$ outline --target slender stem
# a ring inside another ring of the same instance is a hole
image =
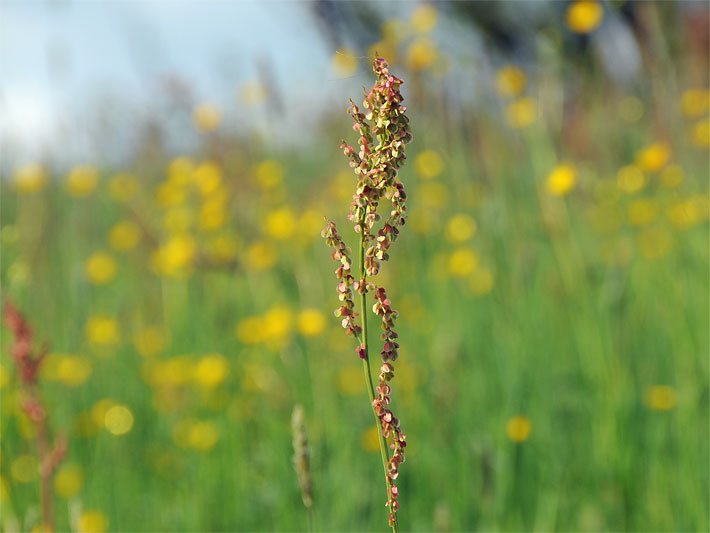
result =
[[[392,482],[388,476],[387,465],[389,461],[389,457],[386,440],[383,434],[381,425],[378,417],[374,409],[375,394],[370,365],[369,354],[367,330],[367,299],[366,292],[362,292],[360,302],[360,310],[362,325],[362,343],[364,350],[363,367],[365,375],[370,402],[375,418],[379,439],[379,443],[386,485],[386,490],[388,501]],[[359,257],[360,277],[361,282],[366,285],[365,256],[364,225],[364,220],[361,224]],[[397,514],[393,512],[394,518],[392,529],[394,533],[398,532]]]

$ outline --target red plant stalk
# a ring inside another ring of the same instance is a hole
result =
[[[39,394],[39,375],[46,352],[44,348],[36,354],[33,350],[33,332],[24,315],[7,299],[4,306],[4,323],[14,336],[11,352],[19,378],[22,396],[22,409],[35,426],[37,453],[39,463],[40,485],[40,495],[43,523],[46,528],[54,530],[53,500],[52,493],[52,477],[66,453],[67,445],[66,436],[62,434],[56,438],[53,446],[50,445],[50,435],[47,412]]]

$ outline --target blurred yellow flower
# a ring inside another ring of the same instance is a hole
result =
[[[62,498],[67,500],[78,494],[83,485],[84,477],[82,468],[78,464],[69,463],[61,465],[54,478],[54,487],[57,494]]]
[[[654,221],[658,213],[658,206],[652,200],[643,198],[645,199],[637,199],[631,202],[628,209],[629,222],[633,225],[638,226],[645,226]]]
[[[86,382],[92,372],[92,363],[87,357],[66,354],[50,353],[45,359],[42,366],[42,375],[45,380],[60,382],[69,387],[76,387]]]
[[[388,39],[383,39],[372,44],[368,49],[368,58],[373,60],[379,57],[382,57],[386,59],[390,65],[392,65],[397,62],[399,54],[396,42]]]
[[[349,48],[341,48],[334,53],[331,60],[331,66],[337,75],[345,77],[353,75],[357,70],[359,62],[358,56],[355,51]]]
[[[255,175],[257,183],[262,189],[273,189],[282,183],[284,174],[284,170],[282,166],[279,162],[272,160],[265,160],[255,167]]]
[[[10,466],[10,472],[13,479],[19,483],[29,483],[33,481],[38,477],[39,467],[37,460],[33,455],[26,454],[24,455],[20,455],[13,460]]]
[[[117,404],[113,399],[109,398],[103,398],[95,403],[91,408],[90,412],[90,416],[92,424],[97,428],[103,428],[105,423],[105,417],[110,408]]]
[[[278,259],[278,254],[274,246],[269,243],[262,241],[258,241],[247,247],[245,255],[245,266],[252,271],[262,271],[267,270],[274,266]]]
[[[112,248],[118,251],[129,251],[135,248],[138,244],[141,238],[141,231],[139,225],[129,220],[125,220],[120,222],[119,222],[112,227],[109,234],[109,243]]]
[[[116,436],[121,436],[127,434],[132,428],[134,424],[134,416],[131,410],[126,405],[118,404],[110,407],[106,412],[104,419],[104,425],[108,432]]]
[[[640,168],[635,165],[628,165],[619,169],[616,177],[618,186],[624,193],[632,194],[643,189],[646,184],[646,177]]]
[[[670,147],[666,143],[660,142],[648,146],[637,153],[636,158],[636,163],[640,169],[646,172],[655,172],[660,170],[667,164],[670,159],[671,153]]]
[[[437,23],[438,15],[437,9],[431,4],[423,4],[414,9],[411,16],[411,25],[415,32],[422,33],[429,33],[434,29]]]
[[[207,196],[217,192],[222,182],[223,176],[223,172],[219,165],[210,161],[202,163],[196,167],[193,174],[193,178],[200,192],[203,196]]]
[[[294,233],[296,229],[296,221],[293,212],[288,208],[280,208],[267,214],[264,223],[264,230],[267,235],[276,239],[282,240],[289,239]]]
[[[681,98],[681,108],[684,115],[689,118],[696,118],[701,116],[710,111],[710,90],[706,89],[689,89],[684,91]]]
[[[124,203],[128,202],[136,196],[139,190],[139,185],[137,179],[132,175],[125,173],[121,173],[113,176],[109,179],[108,186],[108,191],[109,195],[114,201]]]
[[[471,275],[475,271],[479,264],[479,259],[475,251],[469,248],[460,248],[451,253],[448,260],[448,271],[451,276],[459,278],[463,278]]]
[[[205,246],[205,251],[208,258],[215,263],[228,263],[236,259],[240,248],[240,243],[238,239],[232,235],[228,234],[221,234],[209,239]]]
[[[115,345],[120,342],[120,333],[118,324],[115,319],[105,316],[93,316],[87,321],[85,329],[87,339],[90,344],[101,347]]]
[[[251,81],[244,84],[241,88],[241,97],[243,102],[248,105],[257,105],[263,103],[266,99],[268,95],[268,88],[262,83],[258,81]]]
[[[213,422],[188,419],[178,422],[173,429],[173,438],[179,446],[192,448],[200,452],[207,452],[215,446],[219,439],[219,432],[217,427]]]
[[[401,19],[389,19],[382,24],[381,31],[382,37],[387,41],[397,44],[403,40],[407,31],[405,24]],[[391,58],[383,56],[388,60]]]
[[[505,111],[506,120],[509,125],[514,128],[521,129],[531,125],[537,120],[538,110],[538,106],[536,100],[528,97],[525,97],[508,104]]]
[[[103,533],[107,530],[108,524],[108,520],[104,514],[97,510],[86,510],[80,515],[78,521],[78,529],[79,533]]]
[[[411,43],[407,49],[406,62],[409,69],[413,71],[421,71],[430,67],[436,63],[439,58],[439,53],[434,42],[427,38],[420,38]]]
[[[260,316],[252,316],[243,319],[237,324],[235,332],[238,339],[244,344],[257,344],[263,340],[263,322]]]
[[[177,185],[173,182],[168,181],[161,184],[155,189],[155,199],[159,206],[163,208],[175,207],[184,204],[188,196],[185,187]]]
[[[456,244],[464,242],[472,238],[475,234],[477,229],[477,225],[474,218],[467,214],[456,214],[447,221],[445,232],[447,239],[452,243]]]
[[[168,165],[167,170],[167,182],[172,186],[180,188],[186,187],[192,183],[195,170],[195,162],[189,157],[184,155],[173,158]]]
[[[509,439],[514,442],[519,443],[525,442],[530,436],[532,428],[531,422],[527,417],[518,415],[511,418],[509,420],[506,427],[506,432]]]
[[[670,411],[677,405],[677,395],[676,391],[673,387],[665,385],[654,385],[648,389],[646,397],[646,405],[651,409],[657,411]]]
[[[217,129],[221,121],[221,114],[218,108],[211,104],[205,103],[196,107],[193,113],[193,121],[197,129],[201,132],[205,133],[213,131]]]
[[[670,205],[667,211],[667,217],[673,226],[680,229],[687,229],[697,224],[707,217],[707,198],[704,203],[695,198],[690,198],[677,201]]]
[[[194,361],[190,356],[184,355],[169,358],[164,360],[150,359],[146,362],[143,368],[143,376],[150,385],[157,387],[163,387],[174,388],[184,386],[193,381],[194,371]]]
[[[163,352],[169,343],[168,333],[163,328],[155,326],[147,326],[134,335],[134,344],[139,354],[145,357],[152,357],[158,355]]]
[[[224,382],[229,372],[229,364],[227,358],[220,354],[208,354],[200,358],[195,367],[194,372],[194,378],[197,384],[206,388],[212,388]]]
[[[523,92],[527,84],[527,77],[522,69],[513,65],[508,65],[498,70],[496,77],[496,87],[499,94],[505,97],[519,97]]]
[[[655,260],[665,256],[671,249],[673,241],[672,235],[666,229],[659,227],[652,227],[642,231],[637,238],[640,252],[646,259]]]
[[[681,185],[684,180],[684,172],[682,168],[678,165],[668,165],[660,174],[660,181],[663,186],[669,188],[675,188]]]
[[[694,146],[698,148],[710,148],[710,119],[705,118],[699,121],[692,127],[691,134],[691,140]]]
[[[94,252],[86,262],[85,269],[86,275],[89,281],[94,284],[99,285],[105,284],[112,280],[115,276],[117,271],[117,265],[113,256],[105,252]]]
[[[358,396],[363,394],[365,387],[362,369],[358,366],[348,365],[338,373],[337,382],[338,391],[347,396]]]
[[[45,188],[49,181],[49,178],[44,167],[38,164],[29,164],[19,168],[14,171],[13,182],[16,190],[22,194],[29,194],[38,192]]]
[[[276,305],[266,312],[263,316],[263,330],[264,340],[270,342],[279,342],[289,335],[292,327],[293,317],[291,310],[284,306],[280,305]]]
[[[469,279],[469,284],[473,294],[481,296],[489,293],[492,291],[494,283],[493,275],[491,271],[485,268],[476,268]]]
[[[315,209],[308,209],[302,213],[298,221],[298,231],[302,242],[308,243],[320,237],[320,232],[324,223],[324,218],[323,214],[325,207],[319,210]]]
[[[576,168],[570,164],[559,164],[551,171],[546,180],[545,185],[548,193],[553,196],[564,196],[570,193],[574,188],[576,184],[577,174]]]
[[[380,451],[380,439],[378,430],[376,426],[372,425],[365,430],[362,434],[361,439],[361,445],[364,450],[368,452],[374,453]]]
[[[414,163],[416,172],[421,178],[428,179],[434,178],[440,175],[444,168],[444,163],[439,153],[432,149],[428,149],[417,155]]]
[[[196,240],[191,235],[175,235],[160,247],[153,255],[151,259],[154,270],[160,275],[171,277],[181,278],[185,277],[191,273],[192,264],[197,252]]]
[[[95,167],[87,165],[80,165],[73,168],[67,177],[66,184],[67,189],[70,195],[76,197],[85,197],[91,194],[97,187],[99,178],[98,171]]]
[[[212,231],[221,228],[226,222],[227,217],[226,204],[226,196],[219,194],[221,195],[214,195],[204,202],[200,210],[199,217],[199,221],[200,229],[204,231]]]
[[[325,328],[326,324],[326,319],[322,312],[314,308],[308,308],[301,311],[298,316],[298,329],[301,334],[306,337],[312,337],[320,335]]]
[[[170,233],[184,233],[190,230],[194,223],[195,215],[193,209],[189,207],[172,207],[165,212],[163,219],[163,227]]]
[[[566,22],[569,29],[576,33],[584,34],[589,33],[598,27],[602,21],[603,17],[603,7],[597,0],[575,0],[568,8],[566,14]]]

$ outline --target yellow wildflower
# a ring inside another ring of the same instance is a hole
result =
[[[389,19],[382,24],[381,33],[384,39],[395,44],[399,43],[404,39],[407,29],[403,21],[398,19]],[[389,61],[389,56],[383,56]]]
[[[263,328],[263,320],[258,316],[252,316],[244,319],[238,323],[235,331],[238,339],[245,344],[255,344],[260,342],[264,339]]]
[[[521,95],[525,89],[527,82],[527,77],[522,69],[513,65],[509,65],[498,70],[496,77],[496,85],[498,93],[502,96],[507,97],[516,97]]]
[[[491,271],[485,268],[477,268],[471,275],[469,282],[470,287],[473,293],[480,296],[490,293],[493,288],[494,282],[493,275]]]
[[[141,231],[139,225],[129,220],[124,220],[114,225],[111,229],[109,235],[109,243],[112,248],[118,251],[128,251],[134,249],[138,244],[141,238]]]
[[[216,163],[210,162],[202,162],[194,171],[193,178],[200,192],[204,196],[208,196],[216,192],[222,183],[223,175],[222,169]]]
[[[266,160],[259,164],[255,169],[255,175],[257,183],[261,188],[266,190],[275,188],[283,182],[284,170],[281,164],[273,160]]]
[[[646,397],[646,405],[651,409],[657,411],[670,411],[677,405],[677,393],[673,387],[665,385],[654,385],[648,389]]]
[[[331,62],[331,66],[338,76],[346,77],[354,74],[357,70],[359,62],[358,56],[353,49],[346,48],[341,48],[336,51],[332,57]]]
[[[383,39],[372,44],[368,49],[368,58],[374,61],[378,57],[386,57],[390,65],[391,65],[397,62],[398,58],[398,48],[396,42],[388,39]]]
[[[597,0],[575,0],[568,8],[566,14],[566,22],[569,29],[576,33],[585,34],[591,32],[599,26],[603,18],[603,8]]]
[[[650,145],[638,152],[636,158],[636,163],[640,169],[646,172],[655,172],[661,170],[669,161],[671,154],[670,148],[667,143],[659,142]]]
[[[36,459],[33,455],[26,454],[24,455],[20,455],[12,461],[10,468],[10,472],[13,479],[19,483],[29,483],[33,481],[37,478],[39,470],[39,466]]]
[[[87,338],[90,344],[101,347],[115,345],[120,342],[120,333],[118,324],[115,319],[105,316],[93,316],[87,321],[85,329]]]
[[[194,378],[198,385],[208,388],[215,387],[225,381],[229,371],[229,364],[227,358],[220,354],[209,354],[202,357],[195,366],[194,374]]]
[[[681,98],[681,108],[684,115],[689,118],[694,118],[699,117],[710,111],[710,90],[706,89],[689,89],[684,91]]]
[[[450,255],[448,261],[448,271],[451,276],[459,278],[463,278],[471,275],[475,271],[479,264],[479,259],[475,251],[469,248],[459,248]]]
[[[296,221],[292,211],[288,208],[281,208],[267,214],[264,224],[264,230],[266,234],[276,239],[282,240],[289,239],[295,231],[296,227]]]
[[[133,199],[137,194],[139,190],[139,185],[137,179],[132,175],[125,173],[120,173],[111,177],[108,183],[108,191],[111,198],[117,202],[126,203]]]
[[[545,183],[548,193],[553,196],[564,196],[570,193],[575,187],[577,175],[577,171],[573,165],[569,164],[558,164],[551,172],[548,176]]]
[[[42,366],[42,374],[43,378],[49,381],[55,381],[60,382],[69,387],[75,387],[81,385],[88,379],[92,372],[92,364],[90,360],[85,357],[66,354],[51,353],[46,357]]]
[[[201,132],[205,133],[213,131],[217,129],[221,121],[221,115],[219,109],[214,105],[205,103],[196,107],[193,113],[193,121],[197,129]]]
[[[699,121],[692,127],[691,134],[691,140],[694,146],[698,148],[710,148],[710,119],[705,118]]]
[[[439,153],[434,150],[428,149],[417,155],[414,162],[416,171],[419,176],[425,179],[430,179],[439,176],[442,172],[444,167],[444,163]]]
[[[199,215],[199,221],[200,229],[204,231],[211,231],[216,230],[224,226],[227,218],[226,203],[226,197],[222,194],[217,194],[209,198],[201,207]]]
[[[681,185],[684,180],[684,173],[682,168],[678,165],[668,165],[660,174],[660,179],[661,183],[664,187],[671,188],[675,188]]]
[[[134,338],[134,344],[139,354],[145,357],[153,357],[163,352],[169,343],[168,334],[164,329],[156,326],[148,326],[137,333]]]
[[[531,433],[532,427],[531,421],[527,417],[518,415],[509,419],[506,428],[507,435],[512,442],[519,443],[525,442],[529,437]]]
[[[172,207],[166,211],[163,220],[163,227],[170,233],[184,233],[191,229],[194,223],[195,218],[193,209],[189,207]]]
[[[245,255],[245,266],[252,271],[262,271],[267,270],[274,266],[278,259],[278,254],[273,245],[263,241],[257,241],[247,248]]]
[[[464,214],[457,214],[450,218],[446,225],[446,236],[449,241],[455,244],[464,242],[470,239],[475,235],[477,228],[476,221],[470,215]]]
[[[306,337],[312,337],[320,335],[324,329],[326,324],[326,319],[322,312],[314,308],[308,308],[301,311],[298,316],[298,329],[301,334]]]
[[[639,226],[644,226],[649,224],[655,220],[658,212],[658,207],[651,199],[637,199],[632,202],[629,205],[628,211],[629,221],[632,225]]]
[[[237,238],[229,234],[222,234],[211,238],[205,245],[207,258],[216,263],[228,263],[236,258],[241,244]]]
[[[80,466],[75,464],[70,463],[61,465],[54,478],[54,487],[57,494],[62,498],[67,500],[78,494],[83,485],[84,477],[83,472]]]
[[[86,275],[89,281],[94,284],[99,285],[105,284],[112,280],[115,276],[117,271],[117,265],[113,256],[105,252],[97,252],[92,254],[86,262],[85,269]]]
[[[156,251],[152,257],[152,266],[158,274],[167,276],[180,278],[190,274],[193,261],[197,252],[195,239],[188,235],[176,235],[171,238]]]
[[[201,452],[207,452],[215,446],[219,438],[219,432],[217,427],[214,423],[207,421],[201,421],[188,419],[178,422],[173,429],[173,437],[177,444],[183,447],[189,447]]]
[[[78,197],[85,197],[91,194],[97,187],[99,178],[98,171],[95,167],[87,165],[80,165],[73,168],[70,172],[67,178],[66,185],[68,191],[71,196]]]
[[[429,33],[434,29],[437,23],[438,13],[437,9],[432,4],[422,4],[413,10],[411,17],[411,25],[415,32],[422,33]]]
[[[268,95],[268,88],[262,83],[258,81],[252,81],[244,84],[241,89],[241,99],[248,105],[257,105],[263,103],[266,99]]]
[[[48,176],[44,167],[38,164],[28,164],[14,171],[13,180],[15,188],[20,194],[29,194],[38,192],[45,188],[49,180]]]
[[[617,173],[617,186],[624,192],[630,194],[640,191],[646,184],[646,177],[640,168],[635,165],[628,165],[619,169]]]
[[[449,192],[446,186],[437,182],[433,182],[429,183],[425,183],[416,188],[414,197],[417,198],[417,202],[422,208],[431,209],[439,209],[445,206],[449,200]],[[425,217],[431,214],[428,212]],[[416,219],[414,224],[417,224]],[[423,219],[422,224],[425,219]]]
[[[104,514],[97,510],[89,510],[84,512],[79,516],[78,525],[78,529],[80,533],[103,533],[107,530],[108,524],[108,520]]]
[[[655,260],[665,256],[669,251],[672,245],[673,240],[670,232],[663,228],[659,227],[654,227],[646,229],[638,235],[638,245],[641,253],[646,259]]]
[[[430,39],[424,38],[420,38],[411,43],[407,50],[406,61],[408,68],[413,71],[422,71],[430,67],[435,64],[439,57],[439,53],[434,43]]]
[[[132,412],[127,406],[121,404],[117,404],[110,407],[106,412],[104,419],[104,426],[110,433],[116,436],[121,436],[128,433],[132,429],[134,422],[134,416]]]
[[[525,97],[526,98],[521,98],[511,103],[506,107],[505,114],[507,123],[512,127],[517,129],[521,129],[529,126],[537,120],[538,110],[537,102],[533,98]]]

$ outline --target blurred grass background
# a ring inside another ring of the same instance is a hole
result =
[[[347,45],[331,46],[335,24],[320,26],[332,54],[331,73],[353,88],[289,144],[263,133],[236,132],[230,125],[226,105],[163,93],[173,107],[169,116],[135,116],[135,151],[116,164],[96,164],[103,156],[68,162],[39,153],[33,161],[5,148],[1,186],[2,295],[16,302],[35,327],[37,345],[49,343],[41,385],[53,431],[69,435],[69,451],[54,479],[58,531],[147,531],[306,530],[307,524],[292,463],[290,420],[293,405],[304,404],[312,454],[315,530],[384,530],[386,515],[377,442],[359,360],[331,312],[337,302],[331,260],[319,234],[325,217],[334,218],[351,246],[355,242],[345,217],[355,181],[337,147],[341,138],[352,139],[345,103],[370,81],[367,57],[376,51],[388,58],[404,86],[415,138],[401,175],[410,196],[410,219],[379,278],[398,309],[402,354],[397,362],[393,397],[410,445],[400,478],[400,524],[405,531],[570,530],[707,531],[708,521],[708,255],[710,110],[707,4],[612,2],[540,3],[548,14],[513,47],[517,27],[505,14],[523,4],[412,3],[379,20],[372,4],[305,3],[323,20],[348,20]],[[3,330],[0,381],[2,388],[0,498],[3,530],[40,530],[34,428],[22,410],[7,330]],[[266,110],[273,132],[292,111],[266,75],[243,88],[238,105]],[[484,51],[471,60],[446,38],[459,31],[485,41]],[[194,130],[194,143],[176,152],[164,138],[176,122]]]

